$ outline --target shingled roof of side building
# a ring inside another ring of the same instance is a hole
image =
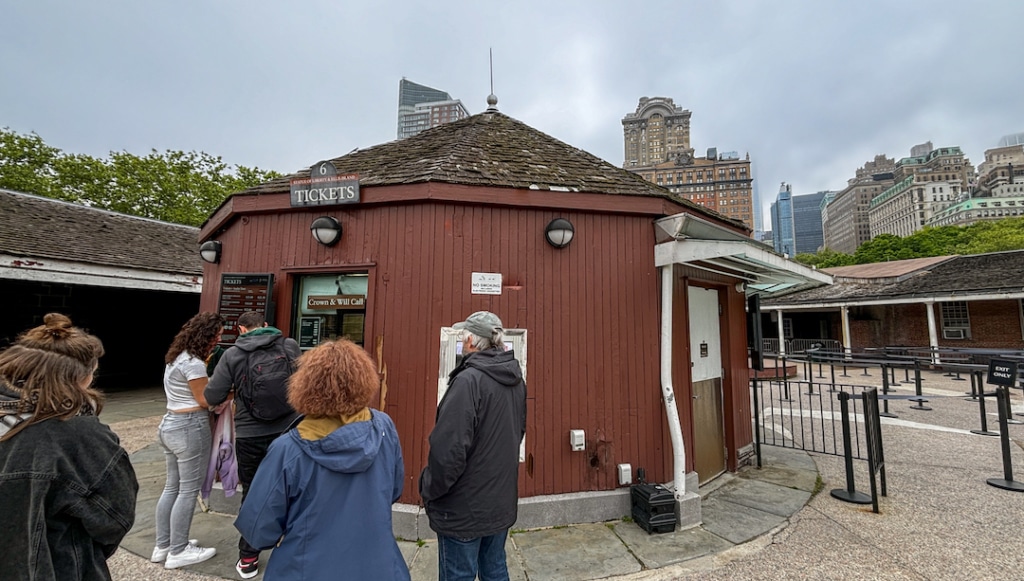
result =
[[[1024,295],[1024,250],[1009,251],[972,255],[958,255],[897,261],[836,268],[823,270],[835,277],[832,285],[792,293],[766,300],[762,304],[765,308],[775,305],[835,304],[888,299],[913,301],[927,299],[964,300],[973,296],[1006,296],[1013,299]]]
[[[35,195],[0,189],[0,254],[6,256],[2,268],[39,268],[46,259],[102,267],[113,267],[118,269],[162,273],[199,279],[203,274],[198,252],[198,228],[128,215]]]
[[[704,215],[750,231],[744,223],[692,202],[635,174],[561,141],[497,111],[490,110],[467,118],[435,127],[408,138],[358,150],[331,160],[339,173],[358,173],[360,187],[438,182],[464,185],[539,190],[563,193],[576,192],[665,198]],[[289,180],[309,176],[309,168],[240,192],[240,194],[277,194],[289,191]]]

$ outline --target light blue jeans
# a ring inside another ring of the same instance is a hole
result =
[[[198,495],[208,467],[212,438],[208,411],[201,410],[193,412],[165,414],[158,429],[159,441],[165,452],[167,478],[165,487],[157,504],[156,513],[156,547],[161,548],[170,548],[170,554],[178,554],[188,545],[189,532]]]

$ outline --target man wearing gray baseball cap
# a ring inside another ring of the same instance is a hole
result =
[[[526,430],[526,388],[519,365],[511,350],[505,350],[503,322],[493,313],[480,310],[452,327],[462,332],[463,360],[449,375],[448,388],[438,406],[435,425],[429,437],[430,448],[427,465],[421,474],[419,487],[431,528],[438,534],[439,579],[443,581],[472,580],[479,574],[480,581],[508,581],[505,544],[508,531],[517,519],[519,447]]]

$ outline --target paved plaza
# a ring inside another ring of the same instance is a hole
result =
[[[891,400],[890,409],[900,417],[882,420],[889,491],[876,515],[869,506],[844,503],[829,496],[830,489],[847,487],[843,457],[764,445],[762,468],[746,467],[736,474],[728,474],[701,490],[703,525],[686,531],[651,536],[627,520],[534,530],[513,530],[507,545],[512,579],[533,581],[603,579],[657,580],[680,579],[1024,579],[1024,495],[988,486],[985,479],[1004,476],[999,438],[973,434],[980,424],[978,404],[963,400],[969,385],[938,373],[925,372],[924,390],[931,411],[912,410],[907,400]],[[131,453],[141,484],[136,525],[110,563],[115,580],[136,580],[238,578],[233,569],[237,539],[230,514],[214,512],[196,514],[191,536],[219,550],[216,558],[187,570],[167,571],[139,556],[151,552],[153,510],[163,484],[163,458],[154,438],[163,404],[162,389],[143,389],[112,394],[102,417],[116,430]],[[404,540],[399,543],[416,581],[437,579],[436,542]],[[1015,480],[1024,480],[1024,425],[1010,425],[1011,453]],[[854,461],[856,489],[869,493],[866,462]],[[987,406],[989,430],[998,430],[995,401]],[[1024,412],[1020,390],[1014,390],[1013,411]],[[901,385],[894,394],[909,395],[914,386]],[[847,381],[872,385],[869,377]]]

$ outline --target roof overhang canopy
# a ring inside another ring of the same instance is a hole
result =
[[[763,245],[743,235],[689,214],[677,214],[655,221],[656,233],[655,262],[657,267],[678,264],[739,279],[744,282],[747,293],[768,296],[825,285],[832,284],[832,276],[788,259],[770,250]]]

